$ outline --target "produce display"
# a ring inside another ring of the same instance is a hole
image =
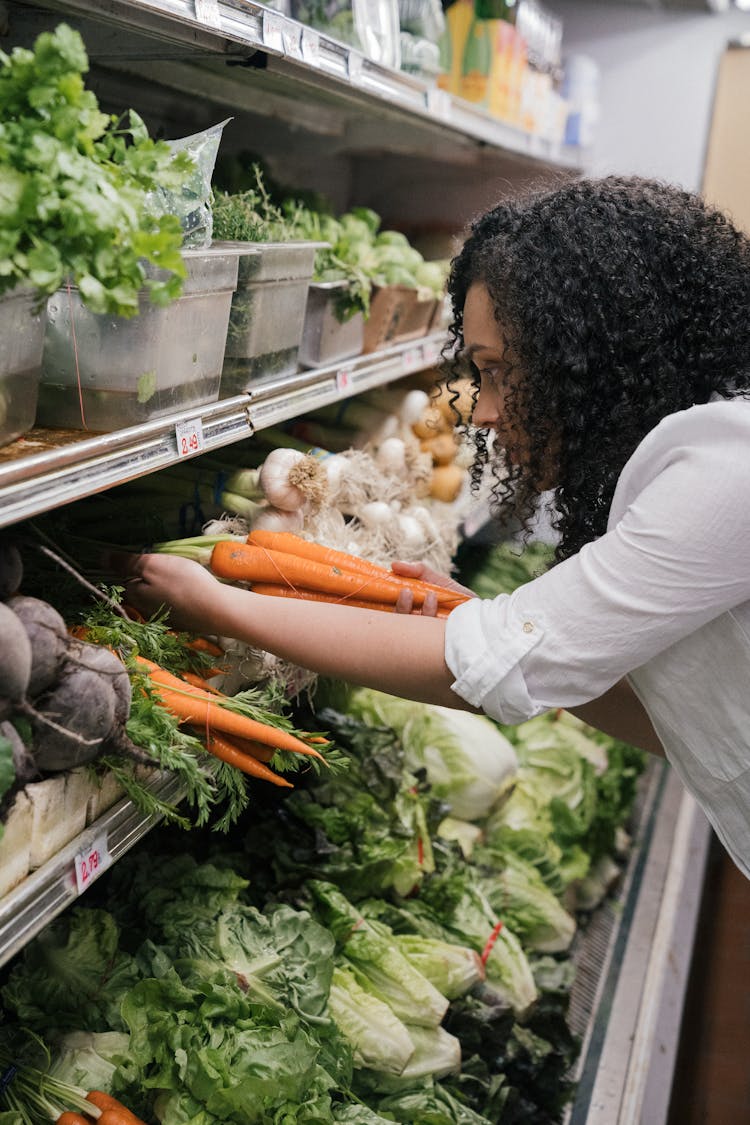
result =
[[[192,1122],[387,1122],[452,1125],[556,1121],[571,1092],[569,1070],[577,1048],[564,1022],[578,912],[593,908],[616,872],[643,755],[593,732],[568,716],[551,714],[507,730],[487,718],[325,682],[290,703],[266,688],[229,697],[216,691],[225,655],[212,641],[172,634],[163,621],[135,622],[108,596],[89,606],[76,578],[65,571],[78,609],[57,635],[65,652],[95,649],[117,663],[130,684],[131,712],[124,733],[145,754],[161,746],[160,765],[190,757],[206,786],[188,835],[163,828],[100,879],[83,901],[45,929],[11,964],[0,984],[0,1063],[27,1041],[19,1077],[0,1092],[3,1125],[92,1125],[93,1121]],[[5,552],[5,610],[35,601],[16,590],[34,581],[35,562],[23,571],[13,550]],[[16,701],[30,696],[31,659],[4,676]],[[39,708],[50,672],[36,668],[31,705]],[[483,569],[495,571],[508,548],[499,548]],[[275,551],[275,533],[260,533],[263,550]],[[93,770],[115,759],[91,754]]]

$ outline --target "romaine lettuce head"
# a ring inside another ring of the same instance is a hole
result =
[[[401,1073],[397,1075],[388,1072],[368,1074],[368,1082],[377,1092],[386,1093],[395,1092],[411,1086],[414,1082],[429,1077],[436,1079],[458,1073],[461,1067],[461,1045],[458,1039],[441,1027],[429,1028],[406,1025],[414,1045],[414,1052]]]
[[[468,947],[416,934],[401,934],[394,937],[401,951],[416,968],[450,1001],[461,996],[485,977],[484,967],[477,953]]]
[[[448,1008],[448,1000],[411,963],[399,949],[391,930],[385,924],[366,919],[334,886],[318,881],[311,881],[308,886],[320,910],[324,922],[334,934],[347,962],[356,968],[358,982],[375,996],[389,1005],[396,1015],[413,1023],[425,1026],[438,1026]]]
[[[508,852],[501,870],[491,871],[490,853],[484,852],[477,857],[483,868],[482,887],[491,906],[521,940],[525,948],[539,952],[561,952],[568,949],[576,930],[576,922],[547,887],[534,867]]]
[[[414,1044],[404,1024],[393,1012],[388,1004],[378,999],[360,985],[356,975],[352,970],[342,966],[334,968],[328,1003],[328,1011],[339,1029],[352,1047],[355,1065],[393,1074],[400,1074],[414,1053]]]
[[[466,711],[406,701],[369,689],[357,689],[350,694],[348,711],[369,724],[391,726],[401,738],[407,763],[412,770],[425,769],[435,796],[445,801],[454,817],[471,821],[483,818],[507,795],[514,782],[518,764],[515,750],[490,719]]]

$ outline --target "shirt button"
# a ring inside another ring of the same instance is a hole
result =
[[[528,634],[533,632],[534,626],[532,622],[528,621],[523,624],[522,628],[524,633]]]

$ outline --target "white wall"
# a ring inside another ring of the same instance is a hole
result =
[[[733,11],[722,14],[694,11],[658,11],[635,4],[600,2],[593,0],[546,0],[547,6],[561,16],[564,22],[563,53],[586,53],[596,60],[601,69],[601,116],[591,148],[587,150],[586,169],[590,174],[624,173],[658,177],[696,191],[700,187],[718,63],[728,41],[750,32],[750,12]]]

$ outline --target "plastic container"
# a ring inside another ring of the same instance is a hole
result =
[[[39,300],[31,289],[16,288],[0,298],[0,447],[9,444],[31,428],[35,421],[44,338],[46,314],[44,308],[34,311]]]
[[[427,332],[435,310],[436,301],[432,297],[427,301],[419,301],[417,290],[410,287],[393,285],[373,289],[369,319],[365,322],[363,352],[367,353],[424,336]]]
[[[298,357],[300,364],[306,367],[316,367],[361,354],[364,340],[364,317],[360,311],[342,323],[336,315],[336,299],[346,287],[345,281],[329,282],[313,283],[309,286],[302,338]]]
[[[141,294],[139,315],[129,318],[91,313],[83,304],[76,288],[58,290],[48,302],[48,319],[39,397],[38,420],[42,425],[106,431],[125,427],[217,400],[232,296],[237,283],[238,253],[208,249],[182,252],[188,272],[180,298],[163,308],[150,303],[146,290]]]
[[[265,380],[296,373],[305,315],[308,288],[312,278],[316,250],[328,244],[311,241],[272,243],[249,243],[216,241],[213,247],[233,249],[241,253],[237,290],[233,298],[221,382],[220,397],[227,397],[247,390]]]

